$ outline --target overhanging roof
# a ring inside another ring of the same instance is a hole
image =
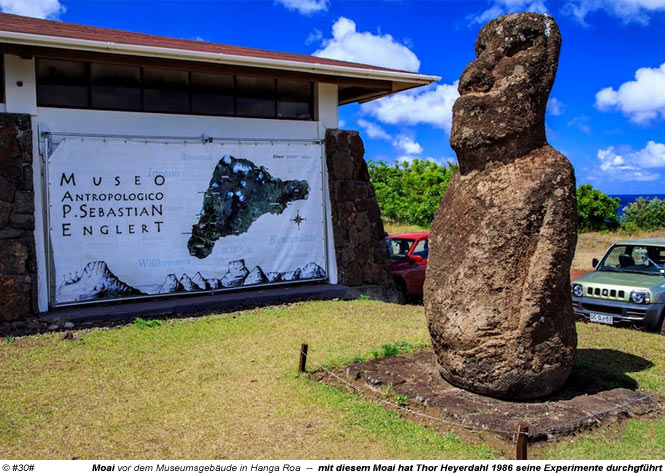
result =
[[[24,56],[74,58],[137,64],[140,58],[150,58],[149,64],[194,69],[265,76],[288,77],[339,84],[339,105],[354,102],[364,102],[386,96],[393,93],[439,81],[439,77],[305,55],[279,52],[145,34],[32,18],[0,13],[0,51]]]

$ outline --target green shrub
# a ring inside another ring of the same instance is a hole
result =
[[[413,346],[407,342],[403,341],[403,342],[384,344],[382,347],[382,352],[376,352],[375,358],[383,357],[392,357],[397,356],[402,353],[406,353],[412,351]]]
[[[164,322],[161,320],[145,320],[141,318],[135,318],[133,325],[137,327],[138,328],[148,328],[157,327],[163,325]]]
[[[640,197],[634,202],[624,208],[624,214],[621,218],[621,225],[626,232],[634,231],[638,229],[643,230],[652,230],[665,228],[665,200],[661,200],[656,198],[650,200]]]
[[[370,178],[375,190],[378,203],[383,217],[392,221],[416,225],[427,228],[430,226],[437,208],[454,172],[458,169],[458,165],[449,163],[447,167],[439,165],[431,161],[415,159],[411,162],[396,163],[392,166],[380,161],[376,162],[370,161],[368,167]]]
[[[407,406],[408,402],[407,397],[404,395],[400,394],[396,394],[394,397],[395,402],[401,407],[403,407]]]
[[[386,344],[382,346],[383,350],[383,353],[384,357],[391,357],[398,356],[400,352],[400,349],[397,344]]]
[[[636,233],[640,230],[638,226],[633,222],[622,222],[621,227],[621,229],[622,233],[630,235]]]
[[[589,183],[578,187],[576,192],[577,198],[578,227],[580,231],[600,231],[618,229],[618,210],[620,202],[620,198],[612,198],[605,194],[595,189]]]

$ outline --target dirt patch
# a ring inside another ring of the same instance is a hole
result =
[[[658,413],[660,404],[653,398],[624,387],[608,387],[608,383],[594,378],[577,368],[561,390],[552,396],[527,402],[512,402],[479,395],[452,386],[439,376],[434,353],[428,350],[407,355],[352,364],[333,373],[348,384],[344,384],[329,372],[321,371],[315,373],[316,378],[329,384],[349,388],[349,384],[366,396],[377,397],[427,415],[431,423],[434,417],[446,420],[455,424],[494,432],[504,439],[512,440],[520,423],[529,425],[529,439],[533,441],[550,440],[593,428],[602,424],[614,423],[628,417],[638,417]],[[440,422],[445,431],[452,427]]]

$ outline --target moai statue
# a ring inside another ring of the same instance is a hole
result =
[[[433,221],[424,301],[429,328],[441,375],[450,383],[477,393],[508,399],[528,399],[548,395],[560,388],[572,369],[577,340],[571,301],[569,271],[577,239],[577,218],[574,172],[566,157],[549,146],[546,140],[544,117],[549,94],[555,78],[561,41],[559,29],[551,15],[521,13],[504,16],[491,21],[479,33],[475,47],[477,58],[466,67],[459,81],[460,96],[454,104],[450,144],[457,154],[460,168],[452,179]]]

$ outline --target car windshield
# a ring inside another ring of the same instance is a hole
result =
[[[387,241],[391,258],[403,258],[407,257],[408,252],[411,247],[415,241],[414,239],[398,238],[390,238],[385,241]]]
[[[644,245],[614,245],[607,253],[596,270],[610,272],[636,273],[665,276],[665,247]]]

